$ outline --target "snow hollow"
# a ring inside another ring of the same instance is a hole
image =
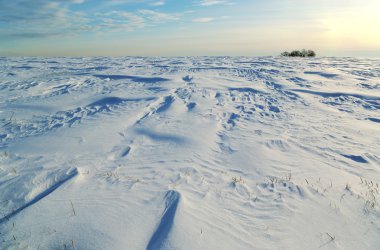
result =
[[[266,249],[380,249],[380,60],[349,58],[215,57],[147,58],[143,57],[45,58],[21,58],[0,57],[0,249]]]

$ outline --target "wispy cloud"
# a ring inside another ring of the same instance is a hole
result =
[[[166,4],[166,2],[164,1],[156,1],[158,2],[154,2],[149,5],[153,6],[162,6]]]
[[[209,17],[204,17],[202,18],[198,18],[193,20],[193,22],[202,23],[206,23],[211,22],[215,20],[215,18]]]
[[[203,17],[194,19],[191,21],[198,23],[207,23],[219,20],[224,20],[230,18],[227,16],[223,16],[219,17]]]
[[[173,20],[177,20],[179,19],[179,15],[177,14],[172,14],[164,13],[146,9],[142,10],[140,10],[139,13],[140,13],[147,19],[156,22],[169,21]]]
[[[93,32],[100,33],[105,32],[132,31],[156,24],[180,19],[178,14],[167,13],[146,9],[131,11],[108,11],[100,13],[87,13],[79,11],[74,11],[71,7],[74,5],[82,4],[86,2],[85,0],[15,0],[10,1],[4,0],[0,0],[0,35],[4,37],[12,38],[32,38],[71,35],[85,32],[89,33]],[[120,4],[132,1],[113,0]],[[164,4],[164,0],[159,3]]]
[[[0,35],[11,37],[23,37],[28,38],[53,36],[64,33],[71,33],[83,30],[87,28],[87,19],[83,13],[79,12],[74,12],[69,9],[69,5],[74,4],[80,4],[84,2],[84,0],[54,0],[50,1],[46,0],[36,0],[32,1],[24,0],[14,0],[12,1],[0,0],[0,23],[6,24],[0,26]]]
[[[133,31],[139,29],[159,23],[176,20],[180,17],[176,14],[170,14],[146,9],[142,9],[135,13],[132,12],[114,11],[106,13],[96,13],[100,17],[97,24],[94,28],[99,32],[116,31],[122,31],[124,30],[129,31]]]
[[[132,31],[141,28],[145,27],[146,23],[145,24],[146,20],[142,17],[133,13],[129,12],[112,11],[107,13],[97,13],[96,16],[98,15],[97,24],[93,26],[93,30],[98,32],[102,32],[109,31],[107,32],[124,31],[122,30],[128,31]]]
[[[225,4],[229,2],[228,1],[222,0],[201,0],[200,5],[205,6],[209,6],[221,4]]]

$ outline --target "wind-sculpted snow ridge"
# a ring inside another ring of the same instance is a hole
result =
[[[59,168],[53,172],[49,172],[45,170],[41,171],[42,168],[33,168],[26,171],[23,168],[19,174],[15,169],[14,176],[6,179],[2,184],[4,191],[1,195],[2,203],[2,213],[3,215],[0,219],[0,224],[10,220],[14,216],[15,216],[23,210],[39,201],[51,193],[72,178],[78,174],[77,169],[71,169]],[[24,187],[19,187],[20,183],[24,184]]]
[[[380,245],[380,59],[334,58],[219,57],[132,57],[22,58],[2,57],[0,61],[0,249],[306,249],[378,249]]]
[[[6,142],[9,139],[21,138],[43,134],[61,127],[71,127],[77,124],[81,123],[82,119],[90,117],[100,113],[114,113],[127,104],[127,102],[133,103],[154,101],[155,97],[137,98],[130,98],[108,97],[104,97],[83,107],[79,107],[72,110],[63,111],[59,111],[53,115],[41,117],[35,117],[31,120],[23,121],[9,121],[3,120],[3,124],[2,128],[4,132],[0,138],[1,140]],[[29,107],[25,106],[17,106],[13,105],[12,107],[23,108],[36,108],[32,106]]]
[[[178,204],[179,203],[180,195],[178,192],[171,190],[165,194],[165,208],[161,219],[157,228],[149,241],[147,248],[149,250],[159,249],[164,248],[168,235],[174,222],[174,219]]]

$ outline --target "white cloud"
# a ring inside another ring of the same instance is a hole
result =
[[[68,1],[76,4],[80,4],[85,2],[85,0],[70,0]]]
[[[140,10],[139,13],[140,13],[145,17],[150,20],[156,22],[169,21],[173,20],[177,20],[179,19],[178,14],[171,14],[159,12],[151,10],[143,9],[145,10]]]
[[[149,5],[154,6],[162,6],[166,4],[166,2],[164,1],[159,1],[152,3]]]
[[[209,6],[221,4],[227,3],[227,1],[223,0],[201,0],[200,5],[205,6]]]
[[[124,31],[132,31],[156,24],[175,20],[179,20],[179,15],[160,12],[151,10],[143,9],[135,13],[133,12],[113,11],[105,13],[95,13],[98,23],[93,29],[99,33],[111,31],[113,32]]]
[[[10,1],[6,0],[0,0],[0,36],[11,38],[33,38],[55,36],[64,36],[70,34],[76,34],[86,32],[90,32],[103,33],[109,31],[115,32],[122,31],[132,31],[156,24],[171,21],[178,20],[181,14],[176,14],[160,12],[147,9],[137,10],[133,12],[117,11],[110,11],[103,13],[87,13],[75,11],[70,8],[72,4],[82,4],[86,0],[14,0]],[[166,2],[154,0],[156,4],[163,4]],[[7,24],[1,26],[1,22]],[[129,1],[123,0],[124,4]]]
[[[6,23],[0,29],[0,35],[4,37],[31,38],[54,36],[62,34],[74,33],[88,29],[87,23],[88,19],[80,12],[74,12],[69,9],[70,4],[79,4],[84,2],[84,0],[36,0],[32,1],[24,0],[18,0],[8,1],[0,0],[0,23]]]
[[[219,20],[225,20],[229,18],[229,16],[222,16],[220,17],[203,17],[191,20],[194,22],[201,23],[207,23]]]
[[[215,18],[209,17],[204,17],[202,18],[198,18],[193,20],[193,22],[202,23],[206,23],[211,22],[215,20]]]
[[[132,31],[146,26],[146,20],[142,17],[133,13],[129,12],[112,11],[105,13],[96,13],[98,23],[92,28],[98,32],[110,31],[114,32],[121,31]]]

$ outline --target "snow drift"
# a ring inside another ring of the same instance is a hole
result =
[[[380,245],[380,63],[379,59],[327,58],[300,59],[267,57],[258,58],[240,57],[157,58],[132,57],[118,58],[4,58],[0,58],[0,249],[303,249],[378,249]]]

